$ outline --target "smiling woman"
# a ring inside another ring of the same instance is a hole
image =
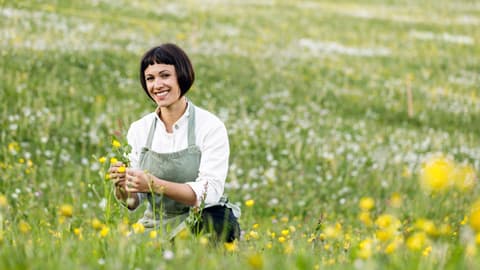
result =
[[[239,213],[234,205],[230,204],[223,194],[228,167],[229,152],[229,142],[225,126],[218,117],[192,104],[185,96],[194,81],[194,70],[189,58],[182,49],[175,45],[167,43],[151,49],[145,53],[140,64],[140,80],[145,93],[158,105],[156,110],[131,124],[127,137],[128,141],[132,148],[129,158],[131,166],[123,173],[118,169],[125,165],[121,162],[112,165],[109,171],[116,187],[116,197],[131,210],[137,209],[142,201],[148,201],[147,208],[143,217],[139,221],[145,228],[160,229],[174,237],[185,225],[185,221],[192,209],[196,211],[198,206],[203,206],[203,221],[196,225],[195,229],[213,229],[217,238],[230,242],[238,238],[240,230],[237,220]]]

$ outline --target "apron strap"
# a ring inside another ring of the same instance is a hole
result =
[[[188,103],[189,107],[189,113],[188,132],[188,145],[190,146],[194,146],[195,144],[195,107],[192,102],[189,101]]]
[[[157,116],[155,115],[151,125],[147,139],[146,148],[151,149],[153,137],[155,131],[157,119]]]
[[[188,104],[189,110],[188,135],[188,146],[194,146],[195,144],[195,106],[189,100]],[[149,149],[151,149],[154,134],[156,127],[157,120],[157,116],[154,116],[154,120],[152,122],[147,139],[146,145],[145,147]]]

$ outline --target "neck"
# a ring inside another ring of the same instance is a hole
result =
[[[187,102],[185,97],[181,97],[178,101],[171,105],[167,107],[160,107],[157,109],[157,113],[164,124],[167,130],[170,134],[173,130],[172,128],[174,123],[183,115],[187,107]]]

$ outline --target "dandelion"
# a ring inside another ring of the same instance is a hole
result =
[[[363,197],[365,198],[361,198],[359,204],[360,209],[364,211],[369,211],[374,208],[375,204],[375,202],[373,198],[369,197]]]
[[[435,225],[431,220],[425,219],[420,219],[416,221],[415,226],[419,229],[423,231],[429,235],[438,235],[438,231]]]
[[[110,159],[110,164],[114,164],[118,162],[118,159],[114,157],[113,157],[111,158]]]
[[[360,213],[358,217],[361,222],[368,227],[370,227],[373,223],[372,218],[371,220],[370,212],[366,212],[364,211]]]
[[[145,228],[143,224],[139,223],[134,223],[133,225],[132,223],[132,228],[134,233],[137,234],[143,234],[145,230]]]
[[[8,149],[10,153],[15,154],[20,150],[20,147],[18,143],[16,142],[12,142],[8,144]]]
[[[237,249],[237,245],[235,241],[234,242],[228,243],[224,243],[224,246],[227,251],[232,252],[236,251]]]
[[[252,227],[253,229],[257,229],[261,226],[257,223],[256,223],[255,224],[254,223]]]
[[[286,240],[286,238],[284,236],[280,236],[279,238],[278,236],[278,240],[280,243],[284,243]]]
[[[390,200],[390,205],[395,208],[400,208],[402,205],[403,201],[401,195],[397,192],[395,192],[391,195]]]
[[[62,204],[64,205],[61,205],[59,210],[59,214],[64,217],[72,217],[73,213],[73,209],[72,205],[66,204]]]
[[[112,141],[112,147],[116,149],[121,147],[121,144],[118,140],[114,139]]]
[[[255,203],[256,202],[252,199],[245,201],[245,205],[248,207],[253,207]]]
[[[204,246],[206,246],[209,242],[208,238],[204,236],[201,236],[199,240],[199,243]]]
[[[27,222],[22,220],[22,221],[19,222],[18,227],[21,233],[26,234],[30,232],[31,231],[31,227]]]
[[[73,232],[75,236],[76,235],[79,239],[80,239],[84,238],[82,236],[82,229],[80,228],[74,228]]]
[[[263,269],[263,258],[260,254],[256,253],[255,254],[249,255],[247,258],[247,262],[249,266],[253,269]]]
[[[409,237],[406,242],[407,247],[411,250],[413,251],[417,251],[422,249],[422,247],[426,244],[427,238],[425,233],[423,232],[417,232]]]
[[[432,247],[430,246],[428,246],[423,250],[422,255],[424,256],[428,256],[432,250]]]
[[[366,240],[361,241],[359,245],[358,256],[363,259],[367,259],[371,257],[373,252],[372,253],[373,247],[373,243],[371,239],[370,238],[364,239]]]
[[[281,234],[286,237],[287,236],[289,235],[290,231],[287,229],[284,230],[283,231],[282,229]]]
[[[106,161],[106,157],[104,156],[101,157],[97,160],[102,164],[104,164]]]
[[[120,173],[124,173],[126,171],[126,167],[125,166],[122,166],[118,167],[118,172]]]
[[[101,221],[96,218],[94,218],[91,222],[91,224],[93,228],[93,229],[97,230],[101,230],[103,227],[103,225]]]
[[[110,230],[108,227],[109,226],[103,225],[99,233],[99,235],[101,238],[105,238],[108,234]]]
[[[453,161],[446,157],[442,156],[438,156],[430,159],[422,166],[421,177],[420,179],[422,187],[426,190],[436,192],[440,192],[446,190],[451,184],[451,180],[455,169],[455,165]]]
[[[480,200],[478,200],[474,205],[472,208],[469,218],[470,222],[470,226],[476,233],[480,232]]]
[[[152,240],[153,239],[157,238],[157,234],[158,235],[156,230],[153,230],[149,232],[149,236]]]

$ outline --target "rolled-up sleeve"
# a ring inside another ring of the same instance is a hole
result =
[[[199,145],[202,153],[198,176],[195,182],[186,182],[192,188],[196,195],[198,204],[200,204],[203,199],[205,204],[210,204],[217,203],[223,195],[226,177],[228,172],[229,158],[230,153],[228,135],[225,127],[223,123],[219,123],[207,133],[205,135],[202,139],[201,145]]]

